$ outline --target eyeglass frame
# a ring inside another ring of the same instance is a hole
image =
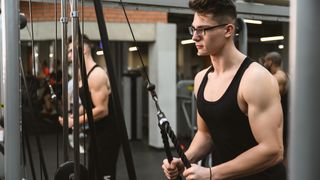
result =
[[[195,31],[196,33],[196,35],[199,36],[204,36],[206,32],[206,31],[215,29],[219,27],[222,27],[227,25],[229,24],[221,24],[219,25],[213,26],[201,28],[194,28],[193,26],[189,26],[188,28],[189,32],[189,34],[193,36],[194,34]],[[199,32],[201,33],[198,33]]]

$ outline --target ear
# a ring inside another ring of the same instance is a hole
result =
[[[89,48],[87,44],[84,44],[83,49],[83,53],[86,54],[88,53],[89,49]]]
[[[227,26],[226,24],[225,31],[225,37],[228,38],[232,37],[235,33],[235,25],[233,24],[228,24]]]

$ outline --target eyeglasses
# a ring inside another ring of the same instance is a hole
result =
[[[228,25],[229,24],[222,24],[218,25],[209,27],[199,28],[195,28],[192,26],[188,27],[188,28],[190,35],[192,35],[193,37],[195,31],[196,33],[196,35],[199,36],[204,36],[206,31],[208,30],[212,30],[216,28],[221,27]]]

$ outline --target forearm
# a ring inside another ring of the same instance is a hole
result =
[[[101,119],[107,115],[108,114],[105,110],[94,108],[92,110],[93,120],[96,121],[100,120]],[[79,117],[79,120],[80,124],[84,124],[84,123],[88,122],[88,116],[87,111],[85,114],[83,111]]]
[[[239,155],[239,156],[232,160],[214,167],[212,168],[212,172],[215,180],[222,179],[231,179],[245,176],[257,173],[262,171],[277,164],[282,160],[283,156],[283,152],[280,147],[280,149],[271,149],[266,146],[262,145],[258,145]]]
[[[211,136],[207,133],[206,133],[199,131],[198,131],[193,139],[189,148],[185,153],[188,159],[191,163],[196,163],[208,154],[210,153],[212,146],[213,145]]]

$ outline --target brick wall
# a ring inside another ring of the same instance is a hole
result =
[[[166,23],[168,22],[167,13],[165,12],[150,11],[132,10],[126,10],[130,23],[154,23],[159,22]],[[32,2],[32,15],[33,21],[55,21],[55,5],[52,3],[48,3]],[[104,16],[106,22],[117,22],[122,23],[126,21],[124,14],[121,8],[112,8],[104,7]],[[84,15],[84,21],[96,21],[95,11],[93,6],[83,6]],[[25,14],[29,22],[29,6],[28,2],[20,1],[20,11]],[[57,5],[57,19],[59,20],[61,16],[61,12],[60,2]],[[82,16],[81,11],[81,6],[79,6],[79,13],[80,21]],[[70,7],[68,7],[68,15],[70,19]]]

